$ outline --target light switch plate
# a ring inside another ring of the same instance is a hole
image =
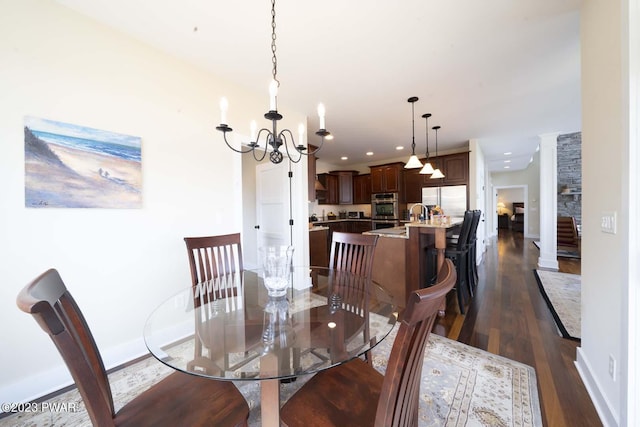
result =
[[[605,233],[616,234],[616,212],[603,212],[601,218],[601,231]]]

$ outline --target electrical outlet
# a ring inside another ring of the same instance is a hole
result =
[[[615,381],[616,373],[616,361],[614,357],[610,353],[609,358],[609,374],[611,378]]]
[[[601,221],[601,231],[605,233],[616,234],[616,212],[602,212]]]

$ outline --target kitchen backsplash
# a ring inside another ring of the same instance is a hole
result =
[[[325,220],[327,215],[332,213],[338,217],[340,212],[363,211],[366,218],[371,216],[371,204],[343,205],[329,205],[323,204],[321,205],[316,202],[309,202],[309,216],[315,214],[320,221]]]

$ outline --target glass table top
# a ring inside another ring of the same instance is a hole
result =
[[[331,271],[325,267],[293,267],[290,277],[291,284],[283,297],[270,297],[263,283],[260,271],[246,271],[208,281],[180,291],[160,304],[149,317],[144,327],[144,339],[149,350],[158,360],[174,369],[216,379],[239,380],[283,379],[316,372],[345,362],[363,354],[385,338],[392,329],[397,319],[396,307],[389,293],[373,282],[362,292],[362,278],[349,273]]]

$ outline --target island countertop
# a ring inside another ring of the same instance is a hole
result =
[[[417,221],[415,222],[409,222],[403,225],[390,228],[386,228],[368,231],[363,233],[369,235],[377,235],[381,237],[401,238],[408,239],[409,235],[409,229],[413,227],[425,228],[446,229],[454,227],[463,223],[463,218],[455,217],[448,219],[444,224],[436,220],[431,221],[429,220],[422,222]]]

